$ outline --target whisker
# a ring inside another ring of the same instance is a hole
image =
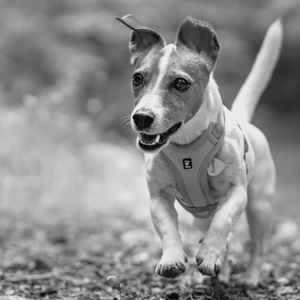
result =
[[[122,126],[127,127],[131,127],[131,122],[127,122],[127,123],[122,124]]]
[[[124,115],[126,116],[122,116],[121,118],[126,119],[131,118],[131,115]]]
[[[131,116],[125,116],[125,118],[124,116],[125,120],[123,120],[121,124],[123,125],[121,126],[128,127],[126,126],[131,126]]]
[[[131,119],[131,117],[129,116],[124,116],[121,118],[125,119],[122,121],[125,122]]]

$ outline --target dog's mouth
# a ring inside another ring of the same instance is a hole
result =
[[[150,134],[140,133],[138,139],[138,145],[142,150],[147,151],[154,151],[160,148],[164,145],[165,145],[171,135],[175,133],[181,126],[182,122],[178,122],[180,123],[177,123],[168,130],[166,132],[159,134]]]

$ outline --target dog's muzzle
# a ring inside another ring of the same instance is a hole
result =
[[[175,133],[181,126],[182,122],[178,122],[180,123],[177,123],[173,126],[167,131],[163,133],[159,134],[152,134],[140,133],[138,137],[138,145],[142,150],[147,151],[154,151],[160,148],[164,145],[165,145],[171,135]]]

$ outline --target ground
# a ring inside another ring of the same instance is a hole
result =
[[[240,276],[245,266],[242,255],[239,262],[235,261],[233,268],[232,280],[229,285],[219,283],[217,279],[207,279],[203,284],[189,283],[183,279],[173,282],[162,280],[154,274],[154,268],[160,254],[160,249],[155,240],[152,229],[147,222],[132,220],[130,215],[116,216],[112,217],[98,215],[88,219],[79,217],[61,220],[53,224],[46,224],[42,222],[33,222],[25,217],[21,220],[1,216],[1,277],[0,288],[1,294],[8,296],[0,299],[17,299],[16,295],[29,299],[78,299],[82,300],[97,299],[180,299],[287,299],[300,299],[300,243],[286,240],[282,237],[281,241],[269,251],[262,281],[257,288],[248,288],[239,283]],[[190,272],[186,277],[192,277],[192,272],[197,272],[193,263]],[[191,249],[187,246],[187,252],[191,253]],[[187,232],[192,229],[186,228]]]

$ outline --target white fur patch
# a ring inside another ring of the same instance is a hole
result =
[[[161,105],[159,101],[157,101],[159,93],[160,86],[168,69],[170,63],[170,59],[171,55],[176,48],[177,47],[173,44],[168,44],[163,50],[163,54],[158,63],[158,76],[156,80],[155,84],[153,88],[150,92],[143,96],[143,97],[133,111],[132,114],[133,116],[138,110],[142,109],[146,109],[149,108],[153,110],[155,110],[156,118],[157,120],[160,119],[163,114],[163,109],[164,109]],[[133,130],[135,127],[132,118],[131,117],[132,126]],[[159,132],[159,127],[155,129]]]
[[[219,93],[218,88],[212,76],[204,92],[203,97],[203,101],[197,112],[192,119],[191,119],[181,127],[177,133],[172,137],[172,142],[182,145],[191,143],[193,141],[208,127],[211,122],[216,122],[219,113],[222,106],[221,97]]]
[[[163,80],[164,77],[167,72],[171,55],[176,48],[177,47],[173,44],[168,44],[164,49],[164,53],[162,57],[160,59],[158,66],[158,70],[159,72],[154,89],[155,90],[158,88]]]

